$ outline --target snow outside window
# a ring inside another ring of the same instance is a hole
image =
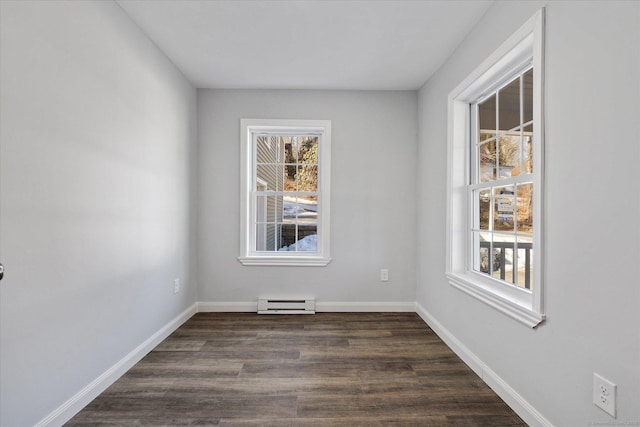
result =
[[[243,119],[241,123],[242,139],[242,182],[243,194],[241,206],[243,215],[241,239],[241,255],[238,259],[245,265],[326,265],[329,261],[329,197],[330,121],[310,120],[263,120]]]

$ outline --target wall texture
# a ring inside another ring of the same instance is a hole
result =
[[[13,427],[33,425],[52,412],[195,302],[195,210],[191,207],[195,176],[196,92],[165,56],[146,38],[114,2],[21,2],[1,1],[1,17],[1,206],[0,251],[7,272],[0,286],[0,425]],[[185,291],[173,295],[173,278],[181,278]]]
[[[640,182],[637,178],[639,148],[640,2],[559,2],[546,3],[546,133],[545,256],[546,322],[533,331],[448,285],[444,275],[447,125],[447,95],[545,2],[496,2],[443,67],[419,91],[419,211],[417,301],[425,310],[555,426],[578,426],[614,420],[592,404],[592,374],[596,372],[618,384],[618,422],[640,422],[640,292],[638,284],[640,257]]]
[[[232,90],[198,90],[199,188],[199,244],[198,249],[199,301],[220,303],[237,302],[256,303],[259,297],[315,297],[318,302],[413,302],[415,298],[415,214],[417,134],[417,94],[413,92],[380,92]],[[240,127],[240,118],[327,119],[332,120],[331,244],[332,263],[325,267],[250,267],[241,265],[236,259],[239,255]],[[379,281],[380,268],[389,268],[390,281],[384,284]]]

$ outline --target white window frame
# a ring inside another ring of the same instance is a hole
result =
[[[544,117],[543,113],[544,55],[544,9],[541,9],[449,94],[448,105],[449,128],[448,141],[447,225],[446,275],[451,285],[533,329],[545,319],[544,309],[543,266],[544,257],[543,224]],[[471,231],[473,223],[472,202],[470,198],[471,168],[472,157],[471,148],[471,105],[502,83],[506,77],[523,67],[527,62],[531,62],[534,68],[533,97],[533,156],[534,160],[533,181],[533,245],[535,252],[535,260],[532,270],[531,290],[522,289],[473,270]]]
[[[243,265],[250,266],[325,266],[331,261],[330,252],[330,194],[331,120],[290,120],[268,119],[241,119],[241,218],[240,255],[238,259]],[[317,252],[303,252],[277,251],[261,252],[255,250],[256,231],[252,224],[257,213],[257,208],[252,195],[255,164],[255,156],[253,146],[253,134],[266,134],[277,135],[315,135],[319,136],[318,149],[318,189]]]

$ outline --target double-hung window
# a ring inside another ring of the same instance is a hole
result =
[[[542,265],[544,244],[542,240],[543,150],[542,78],[543,72],[543,11],[540,11],[519,30],[449,95],[449,140],[448,227],[447,277],[452,285],[533,328],[544,319]]]
[[[330,263],[329,246],[329,197],[331,122],[324,120],[265,120],[243,119],[241,123],[242,141],[242,174],[241,178],[243,193],[241,200],[241,210],[243,217],[241,227],[241,254],[238,260],[245,265],[297,265],[322,266]]]
[[[470,213],[471,270],[525,289],[531,289],[533,257],[533,220],[535,216],[533,209],[533,118],[532,113],[533,69],[531,63],[526,63],[522,68],[509,75],[506,83],[470,105],[470,142],[470,183],[467,197],[469,201]]]

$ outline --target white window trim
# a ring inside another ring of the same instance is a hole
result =
[[[544,129],[543,101],[544,55],[544,9],[541,9],[449,94],[448,103],[449,130],[448,155],[446,276],[451,285],[524,324],[533,328],[544,320],[543,264],[544,258],[543,226]],[[526,61],[530,61],[532,56],[534,71],[533,128],[534,140],[533,151],[534,161],[534,230],[533,243],[537,253],[532,270],[532,291],[504,284],[470,269],[470,217],[468,193],[468,184],[470,180],[470,104],[486,93],[487,85],[521,66]]]
[[[240,255],[238,259],[243,265],[250,266],[325,266],[331,262],[330,251],[330,194],[331,120],[290,120],[268,119],[241,119],[241,218]],[[318,209],[318,243],[317,252],[312,253],[302,252],[254,252],[254,233],[250,232],[252,225],[252,220],[256,213],[256,208],[252,202],[252,167],[254,162],[252,144],[252,135],[258,132],[276,132],[282,134],[294,134],[299,135],[311,133],[320,134],[320,142],[318,148],[318,190],[319,194]]]

